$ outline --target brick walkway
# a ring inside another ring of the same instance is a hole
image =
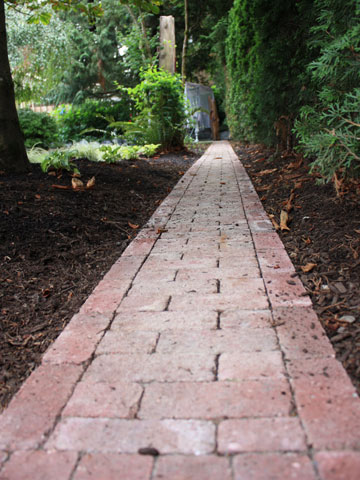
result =
[[[159,208],[150,221],[111,269],[45,356],[42,364],[29,378],[0,419],[0,480],[6,480],[279,480],[358,480],[360,476],[360,402],[344,370],[336,360],[331,346],[311,308],[311,304],[276,233],[267,217],[244,169],[227,142],[216,142],[187,173]]]

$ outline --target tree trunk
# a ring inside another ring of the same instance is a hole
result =
[[[187,54],[188,32],[188,0],[185,0],[184,5],[184,21],[185,19],[184,35],[182,51],[182,59],[181,72],[182,82],[185,86],[186,76],[186,60]]]
[[[19,172],[28,171],[30,164],[26,152],[23,135],[21,131],[15,103],[15,98],[14,87],[11,74],[7,51],[7,43],[5,21],[4,0],[0,0],[0,170]]]

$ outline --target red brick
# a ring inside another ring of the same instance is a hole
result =
[[[311,307],[312,303],[310,297],[306,293],[305,289],[301,281],[297,278],[292,278],[290,273],[279,273],[273,272],[264,274],[265,278],[265,283],[269,298],[273,308],[291,306],[298,306]]]
[[[73,452],[58,452],[36,451],[27,451],[25,452],[15,452],[0,473],[0,480],[46,480],[53,479],[56,471],[56,478],[63,480],[69,480],[73,469],[74,469],[77,459],[77,453]]]
[[[247,454],[235,456],[233,462],[234,480],[298,480],[316,480],[317,478],[310,460],[307,456],[295,454]]]
[[[218,449],[220,453],[226,454],[246,452],[287,451],[297,451],[306,450],[305,437],[300,425],[299,419],[294,417],[276,417],[274,418],[263,418],[232,420],[226,420],[220,423],[218,433]]]
[[[43,441],[47,432],[54,426],[57,417],[69,398],[76,383],[82,372],[82,367],[75,365],[59,365],[45,364],[36,369],[15,396],[7,409],[0,418],[0,448],[5,450],[26,449],[37,448]]]
[[[138,404],[144,389],[136,383],[124,382],[115,378],[112,382],[106,383],[96,383],[89,381],[82,381],[77,385],[73,394],[62,413],[65,416],[123,418],[134,418],[138,408]]]
[[[284,249],[284,246],[280,238],[277,233],[267,232],[265,233],[254,233],[253,235],[253,239],[256,250],[274,249],[275,248]]]
[[[217,323],[217,312],[194,312],[191,316],[186,312],[166,312],[128,312],[120,313],[116,316],[111,329],[121,329],[122,331],[133,332],[141,330],[161,332],[167,330],[195,330],[216,329]]]
[[[282,349],[288,359],[296,358],[304,355],[317,357],[322,356],[330,356],[334,354],[332,346],[315,313],[312,309],[300,308],[283,308],[273,310],[274,320],[274,324],[277,325],[277,332]]]
[[[248,254],[243,254],[238,256],[236,255],[227,255],[220,258],[219,268],[234,269],[246,267],[250,266],[257,267],[258,265],[255,254],[250,251]]]
[[[300,387],[295,381],[295,396],[298,412],[304,425],[310,443],[317,449],[345,449],[360,448],[360,403],[359,398],[348,394],[342,394],[340,390],[338,395],[329,392],[321,391],[314,391],[312,385],[308,385],[308,388]]]
[[[105,314],[110,314],[114,312],[121,302],[124,295],[127,290],[123,288],[119,289],[115,288],[110,288],[105,290],[98,290],[90,295],[90,296],[82,306],[79,313],[86,314],[98,313]]]
[[[161,382],[182,381],[213,381],[213,374],[212,370],[214,365],[215,359],[209,354],[204,355],[194,353],[176,354],[161,354],[157,353],[152,355],[141,354],[123,355],[103,355],[96,357],[84,375],[84,379],[90,380],[94,382],[111,382],[115,377],[127,382],[146,382],[157,381]]]
[[[156,449],[162,454],[170,454],[174,453],[199,455],[210,453],[215,449],[215,426],[210,422],[195,420],[174,420],[150,421],[111,419],[66,418],[58,424],[55,431],[48,441],[48,447],[63,450],[77,450],[86,452],[113,453],[137,453],[140,448],[152,447]]]
[[[43,358],[43,362],[60,363],[75,363],[79,364],[89,360],[95,350],[97,344],[103,335],[104,331],[110,323],[111,317],[99,314],[78,314],[73,317],[71,321],[52,346],[48,349]]]
[[[183,293],[190,294],[194,294],[198,293],[203,294],[217,293],[217,284],[216,280],[208,280],[204,282],[195,281],[181,282],[171,281],[169,282],[161,281],[154,283],[147,283],[143,282],[134,284],[130,291],[131,295],[142,295],[146,296],[155,295],[174,295]]]
[[[235,330],[199,331],[188,331],[183,332],[177,331],[173,332],[169,331],[161,334],[157,349],[158,353],[185,353],[198,352],[210,354],[217,354],[227,352],[245,352],[268,351],[277,350],[277,341],[274,331],[270,329],[264,329],[260,335],[256,330],[244,329]]]
[[[266,220],[254,220],[256,219],[249,221],[249,226],[251,230],[255,233],[266,232],[273,232],[274,230],[271,221],[264,219]],[[244,211],[247,211],[246,207]]]
[[[220,292],[224,294],[229,294],[230,291],[238,296],[247,297],[251,296],[252,297],[265,296],[265,290],[264,283],[263,279],[259,278],[233,278],[229,277],[227,278],[223,278],[220,282]]]
[[[126,480],[150,480],[153,466],[153,458],[148,456],[119,454],[102,454],[92,453],[83,456],[78,466],[74,475],[73,480],[115,480],[120,478],[119,475]]]
[[[203,281],[207,279],[211,279],[234,278],[260,278],[260,271],[257,265],[250,264],[244,264],[244,265],[231,268],[214,268],[194,269],[185,268],[180,268],[176,277],[176,281],[182,281],[193,280],[198,279],[199,281]]]
[[[174,281],[176,274],[176,269],[163,270],[159,269],[149,269],[144,266],[139,272],[134,279],[133,284],[136,285],[139,283],[143,283],[148,284],[166,282],[170,281]]]
[[[259,328],[270,328],[272,320],[271,314],[269,310],[260,310],[256,311],[244,310],[236,310],[227,310],[221,313],[220,320],[220,324],[222,329],[235,328],[250,328],[254,329]]]
[[[320,474],[321,480],[358,480],[360,473],[360,452],[343,451],[345,452],[319,452],[315,455],[315,459]]]
[[[210,480],[232,480],[231,469],[229,463],[229,459],[219,457],[212,455],[208,455],[206,456],[189,457],[179,456],[162,456],[158,459],[153,480]]]
[[[285,250],[279,249],[267,249],[263,250],[257,250],[257,255],[263,275],[266,279],[268,275],[290,272],[290,274],[295,272],[293,265]]]
[[[252,416],[266,416],[287,415],[291,407],[291,395],[287,382],[283,379],[271,379],[273,380],[245,381],[240,383],[226,382],[198,383],[194,382],[168,383],[155,383],[146,386],[138,418],[152,419],[171,418],[187,419],[192,418],[210,419],[227,417],[238,418]]]
[[[97,354],[112,353],[126,353],[130,354],[137,353],[144,353],[151,354],[155,349],[158,335],[157,332],[145,331],[127,332],[117,329],[111,329],[105,334],[96,351]]]
[[[225,353],[220,356],[219,363],[219,369],[218,376],[219,380],[224,380],[229,381],[240,380],[259,379],[269,377],[276,378],[280,378],[285,375],[285,371],[282,356],[280,351],[273,351],[271,352],[254,352],[250,355],[247,353]]]
[[[131,292],[128,296],[124,298],[117,312],[122,312],[126,310],[130,310],[134,311],[143,312],[151,311],[160,312],[165,310],[169,302],[170,296],[165,294],[157,296],[149,296],[135,295],[137,294],[132,295]]]
[[[193,295],[189,294],[185,295],[173,295],[169,307],[169,311],[189,311],[202,310],[202,309],[219,311],[236,308],[243,309],[249,309],[253,310],[260,309],[266,309],[269,305],[266,295],[256,292],[252,295],[248,292],[240,289],[239,291],[227,294],[228,293],[202,295]]]
[[[299,389],[299,395],[302,389],[311,388],[315,391],[320,391],[328,392],[329,395],[343,393],[349,395],[355,394],[355,389],[341,363],[332,356],[315,358],[311,355],[304,356],[292,359],[287,361],[287,368],[295,388]]]
[[[134,256],[139,255],[143,256],[148,254],[151,250],[156,240],[153,238],[142,238],[140,239],[134,239],[130,244],[125,250],[122,255],[125,256]]]

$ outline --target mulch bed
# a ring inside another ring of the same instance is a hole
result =
[[[301,279],[311,297],[314,307],[324,328],[334,347],[338,358],[343,364],[360,394],[360,182],[353,182],[347,185],[338,184],[338,196],[334,184],[318,185],[319,176],[309,174],[308,162],[293,153],[287,153],[274,159],[273,152],[258,146],[248,146],[233,144],[250,176],[266,211],[273,220],[274,225],[281,225],[281,211],[283,211],[284,228],[287,224],[289,230],[277,230]]]
[[[0,174],[0,333],[0,411],[4,408],[23,382],[40,362],[42,355],[63,329],[104,275],[183,174],[201,154],[185,151],[165,155],[152,159],[142,159],[114,164],[93,163],[83,159],[76,161],[81,174],[81,178],[85,183],[94,176],[96,184],[93,188],[74,191],[71,187],[72,177],[66,172],[55,176],[42,173],[39,166],[32,166],[30,173],[22,175],[10,175]]]

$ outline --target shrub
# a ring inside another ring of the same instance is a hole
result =
[[[133,121],[125,126],[126,136],[130,141],[140,144],[159,144],[166,149],[183,146],[187,119],[183,86],[179,75],[173,75],[163,70],[159,70],[153,67],[145,71],[141,71],[141,75],[142,82],[135,87],[126,89],[134,104],[138,114]]]
[[[319,56],[310,64],[308,69],[313,85],[315,96],[313,102],[302,108],[300,117],[295,124],[295,130],[299,138],[301,150],[308,156],[313,157],[312,169],[320,173],[326,181],[330,181],[338,173],[344,176],[358,176],[360,172],[360,65],[360,29],[359,18],[360,8],[357,0],[315,0],[314,7],[318,11],[317,24],[311,30],[313,36],[309,46],[319,48]]]
[[[113,128],[109,128],[109,123],[114,122],[127,121],[130,117],[130,103],[124,100],[116,101],[100,100],[102,101],[92,100],[86,100],[83,104],[70,106],[61,105],[55,110],[54,114],[58,122],[59,128],[59,136],[63,144],[72,141],[77,141],[85,138],[89,140],[96,139],[110,139],[113,135]],[[88,129],[93,131],[83,132]]]
[[[19,109],[18,114],[21,128],[24,135],[26,148],[31,148],[35,145],[44,148],[48,148],[53,145],[56,144],[58,131],[55,119],[45,112],[35,112],[30,109]]]
[[[75,151],[66,151],[56,150],[49,154],[41,163],[41,168],[45,173],[49,170],[53,170],[58,171],[65,170],[74,173],[78,174],[80,173],[77,166],[70,160],[77,157],[78,153]]]

